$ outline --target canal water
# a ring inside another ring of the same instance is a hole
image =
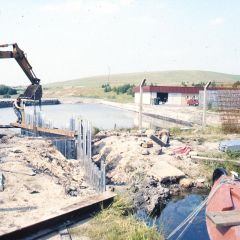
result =
[[[52,121],[54,126],[60,128],[64,127],[65,129],[67,121],[73,116],[81,116],[82,118],[90,120],[93,126],[102,129],[127,128],[132,128],[138,126],[138,115],[137,113],[122,109],[101,104],[86,104],[82,103],[80,104],[66,104],[54,105],[42,106],[42,110],[43,116],[47,119]],[[153,128],[158,127],[165,128],[177,126],[179,125],[171,123],[165,121],[159,120],[154,119],[150,117],[143,117],[143,127],[148,128]],[[16,121],[16,117],[14,113],[12,108],[0,108],[0,124],[8,124]],[[26,112],[33,112],[33,107],[26,107]],[[39,110],[39,107],[36,108]]]
[[[42,106],[42,113],[45,118],[52,121],[55,127],[65,127],[71,117],[75,116],[79,116],[83,118],[91,121],[93,126],[102,129],[113,129],[114,127],[121,128],[131,128],[135,126],[134,119],[136,114],[132,112],[100,104],[61,104],[55,105]],[[16,117],[14,113],[12,108],[2,108],[0,111],[0,124],[8,124],[16,121]],[[33,112],[33,107],[26,107],[26,112]],[[39,111],[39,107],[37,105],[37,111]]]
[[[203,200],[207,197],[207,193],[191,193],[191,194],[171,199],[166,206],[161,212],[159,216],[151,217],[147,215],[144,211],[137,211],[137,217],[142,220],[146,222],[150,226],[156,226],[159,231],[166,237],[182,223],[188,215],[198,207]],[[209,240],[209,237],[207,231],[205,219],[205,208],[203,208],[183,235],[180,239],[183,240]],[[175,240],[180,235],[181,230],[172,237],[168,240]]]

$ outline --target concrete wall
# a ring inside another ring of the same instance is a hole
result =
[[[193,98],[198,99],[198,94],[190,94],[174,93],[169,93],[168,98],[168,102],[167,102],[168,104],[179,105],[187,105],[187,102],[188,100]]]
[[[2,108],[13,107],[13,103],[14,99],[1,99],[0,102],[0,108]],[[40,104],[45,105],[55,105],[60,104],[60,101],[57,99],[42,99],[42,103]],[[34,105],[34,102],[32,101],[27,101],[29,100],[25,101],[27,107],[28,106]],[[38,100],[37,103],[38,105]]]
[[[157,93],[155,92],[143,92],[143,104],[152,104],[152,100],[157,97]],[[135,93],[135,103],[138,104],[139,104],[140,98],[140,93]]]
[[[181,105],[182,99],[182,94],[180,93],[169,93],[168,96],[168,100],[167,104]]]
[[[192,98],[198,99],[199,95],[197,94],[191,94],[173,93],[169,93],[168,96],[168,100],[167,104],[180,105],[187,105],[187,100],[191,99]],[[143,95],[143,104],[153,104],[153,99],[156,98],[157,98],[157,92],[144,92]],[[135,103],[139,105],[140,93],[135,93]]]

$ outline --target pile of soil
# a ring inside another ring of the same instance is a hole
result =
[[[0,234],[4,233],[47,218],[52,215],[56,215],[59,209],[74,203],[89,195],[95,194],[95,192],[85,181],[83,176],[84,172],[79,161],[75,160],[68,160],[59,152],[55,148],[50,141],[44,139],[23,137],[8,131],[1,130],[0,137],[0,172],[4,177],[4,189],[0,194],[0,209],[2,220],[0,227]]]

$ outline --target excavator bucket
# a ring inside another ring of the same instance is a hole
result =
[[[38,84],[31,84],[33,85],[29,85],[22,96],[20,97],[22,98],[34,100],[41,100],[42,96],[42,86]]]

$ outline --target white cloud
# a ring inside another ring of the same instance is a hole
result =
[[[221,17],[217,17],[217,18],[210,20],[209,23],[210,26],[216,26],[224,24],[225,20],[225,19]]]

